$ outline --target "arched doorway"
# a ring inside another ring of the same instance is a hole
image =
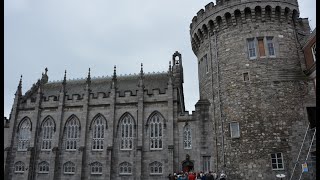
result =
[[[186,158],[187,159],[182,162],[182,170],[185,172],[189,172],[194,170],[194,164],[190,159],[190,157],[187,153]]]

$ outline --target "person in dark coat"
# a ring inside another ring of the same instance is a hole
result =
[[[205,180],[214,180],[213,175],[211,173],[207,173],[205,177]]]

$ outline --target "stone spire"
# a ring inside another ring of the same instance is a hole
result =
[[[67,71],[65,69],[64,78],[64,79],[62,83],[65,87],[66,84],[66,75]]]
[[[15,92],[16,97],[17,95],[20,96],[22,95],[22,76],[21,74],[20,78],[16,93]]]
[[[48,82],[48,77],[47,73],[48,69],[46,66],[45,70],[45,74],[42,73],[41,83],[42,82],[44,84]]]
[[[141,63],[141,67],[139,76],[139,80],[138,87],[142,87],[143,89],[144,85],[144,80],[143,82],[144,78],[143,65],[143,63]]]
[[[111,89],[115,89],[116,87],[117,78],[116,71],[116,65],[114,65],[114,74],[113,72],[112,80]]]
[[[87,81],[86,81],[89,86],[91,83],[91,78],[90,71],[90,67],[88,73]]]
[[[168,80],[168,84],[171,85],[172,85],[172,72],[171,61],[169,61],[169,65],[168,74],[169,79]]]

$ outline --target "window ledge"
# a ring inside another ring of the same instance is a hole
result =
[[[271,169],[274,171],[280,170],[284,170],[284,168],[280,169]]]
[[[102,173],[91,173],[91,175],[102,175]]]
[[[151,176],[156,176],[163,175],[163,173],[150,173]]]
[[[131,173],[119,173],[120,176],[131,176],[133,174]]]
[[[64,174],[70,175],[74,175],[76,173],[74,172],[64,172]]]
[[[92,149],[93,152],[103,152],[105,150],[103,149]]]
[[[119,149],[122,151],[132,151],[132,149]]]
[[[50,172],[37,172],[40,174],[48,174]]]
[[[15,171],[15,173],[19,174],[23,174],[25,172],[23,171]]]

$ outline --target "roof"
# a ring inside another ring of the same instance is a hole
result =
[[[151,94],[153,89],[159,89],[160,93],[165,93],[167,87],[168,77],[168,72],[159,72],[157,73],[152,73],[144,74],[144,85],[146,90]],[[138,84],[140,75],[138,74],[131,75],[117,76],[117,92],[119,92],[122,97],[126,91],[131,91],[132,95],[136,95],[138,90]],[[101,77],[95,78],[94,76],[91,80],[91,93],[98,94],[96,93],[102,92],[108,94],[111,89],[112,77],[109,76],[105,77]],[[86,79],[82,78],[83,79],[77,79],[67,80],[65,89],[67,95],[79,94],[81,96],[85,93]],[[58,96],[60,92],[62,85],[62,81],[56,81],[54,82],[50,82],[43,84],[42,89],[43,96],[47,97],[52,96]],[[36,91],[32,91],[35,93],[29,94],[25,93],[30,97],[34,97]],[[33,89],[31,88],[29,92]]]

